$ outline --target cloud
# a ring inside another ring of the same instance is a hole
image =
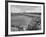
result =
[[[41,12],[41,6],[27,6],[15,5],[11,5],[11,12],[14,12],[12,13],[17,12],[15,13],[24,12]]]

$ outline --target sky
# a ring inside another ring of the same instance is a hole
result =
[[[39,12],[37,13],[41,12],[41,6],[26,6],[22,5],[24,6],[20,5],[11,5],[11,12],[13,13],[17,12],[15,13],[22,12],[26,12],[26,13],[30,12],[34,13],[35,12]]]

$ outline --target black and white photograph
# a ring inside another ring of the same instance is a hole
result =
[[[42,10],[40,8],[42,7],[38,6],[27,6],[15,5],[11,5],[11,29],[12,33],[14,31],[24,31],[37,30],[41,30],[41,12],[38,11]],[[37,11],[37,12],[36,13],[36,11]]]
[[[44,26],[43,21],[43,4],[33,4],[29,3],[31,4],[27,3],[18,3],[8,2],[8,35],[19,34],[25,34],[32,33],[30,34],[35,33],[43,33],[43,24]]]

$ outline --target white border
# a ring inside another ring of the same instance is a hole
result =
[[[41,4],[27,4],[23,3],[25,4],[21,3],[10,3],[9,1],[8,6],[8,35],[17,34],[21,34],[32,33],[42,33],[43,31],[43,5]],[[23,31],[11,32],[11,16],[10,5],[21,5],[32,6],[41,6],[41,19],[42,17],[41,22],[41,30],[35,31]]]

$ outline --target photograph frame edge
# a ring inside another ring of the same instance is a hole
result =
[[[28,35],[36,35],[41,34],[45,34],[45,3],[44,3],[40,2],[42,3],[38,2],[26,2],[22,1],[24,2],[20,1],[5,1],[5,36],[17,36]],[[17,34],[13,35],[15,34],[11,35],[8,35],[8,2],[12,2],[21,3],[28,3],[32,4],[30,3],[34,4],[32,3],[37,4],[43,4],[43,17],[44,15],[43,19],[44,23],[43,21],[44,24],[43,29],[43,33],[34,33],[30,34],[32,33],[24,34]]]

